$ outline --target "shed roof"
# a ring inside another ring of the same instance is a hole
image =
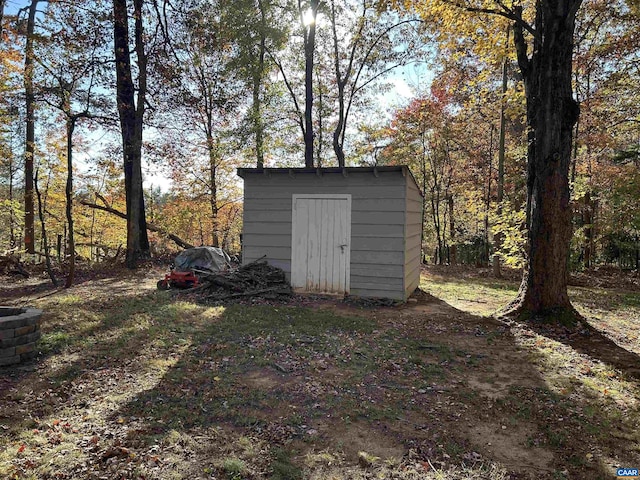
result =
[[[327,174],[341,174],[346,177],[351,173],[371,173],[377,177],[380,173],[395,172],[400,172],[404,176],[408,176],[415,185],[422,196],[424,196],[416,180],[408,166],[404,165],[399,165],[395,166],[382,166],[360,167],[349,167],[301,168],[237,168],[237,175],[244,179],[246,175],[256,174],[271,175],[286,175],[309,174],[315,174],[319,176]]]

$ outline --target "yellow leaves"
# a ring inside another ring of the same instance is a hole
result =
[[[426,28],[435,35],[441,51],[448,59],[458,62],[467,57],[474,57],[480,62],[499,66],[506,51],[509,56],[514,56],[512,44],[507,45],[507,28],[513,22],[498,13],[507,13],[504,7],[509,8],[513,7],[513,2],[498,2],[494,0],[462,0],[455,2],[445,0],[423,1],[404,1],[404,9],[418,14],[424,20]],[[533,2],[527,0],[524,4],[525,18],[532,17]],[[487,12],[498,12],[493,14]]]
[[[514,210],[514,206],[506,201],[502,203],[501,214],[497,212],[491,216],[492,232],[494,235],[498,234],[502,235],[502,247],[498,253],[506,265],[514,267],[521,267],[524,260],[525,241],[526,242],[524,226],[526,218],[526,213],[522,210]]]

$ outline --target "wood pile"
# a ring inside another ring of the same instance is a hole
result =
[[[6,255],[4,256],[0,256],[0,274],[7,275],[20,275],[24,277],[24,278],[28,278],[30,275],[18,258],[12,255]]]
[[[292,288],[286,279],[284,271],[268,264],[263,260],[258,260],[235,269],[211,274],[198,272],[200,286],[196,290],[205,298],[210,301],[221,301],[246,298],[279,299],[284,299],[293,295]]]

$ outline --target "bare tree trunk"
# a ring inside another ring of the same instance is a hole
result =
[[[421,157],[422,183],[423,202],[422,209],[421,242],[421,251],[422,263],[427,263],[426,255],[424,253],[425,237],[426,211],[426,200],[427,178],[427,170],[426,163],[427,159],[425,134],[423,131],[421,134],[421,144],[422,148]]]
[[[589,233],[589,237],[590,259],[592,265],[594,265],[596,261],[596,240],[598,232],[598,227],[599,215],[598,217],[599,202],[597,198],[590,197],[591,211],[591,228]]]
[[[210,176],[210,203],[212,219],[212,246],[219,247],[218,226],[218,218],[219,210],[218,205],[216,177],[218,159],[217,156],[216,147],[214,143],[214,139],[208,133],[207,146],[209,156]]]
[[[570,182],[572,186],[575,184],[576,174],[577,161],[579,150],[579,145],[580,123],[580,117],[578,117],[575,126],[574,130],[573,155],[571,163],[571,173]],[[579,85],[579,76],[576,72],[576,85]]]
[[[13,142],[13,136],[11,136],[11,142],[10,147],[8,168],[9,170],[9,184],[8,189],[9,203],[9,228],[10,232],[9,243],[9,248],[12,249],[16,246],[15,223],[14,214],[14,207],[13,202],[14,198],[13,194],[14,180],[14,165]]]
[[[449,234],[451,242],[450,247],[450,263],[453,265],[457,264],[457,250],[455,230],[454,207],[454,198],[451,193],[448,198],[449,218],[450,225],[449,228]]]
[[[593,239],[594,227],[594,211],[595,207],[592,195],[592,157],[591,144],[587,141],[586,155],[588,163],[588,179],[586,191],[584,198],[584,210],[585,214],[584,218],[585,230],[584,259],[585,267],[592,267],[592,256],[594,243]],[[590,111],[591,97],[591,77],[589,72],[586,77],[586,92],[585,104],[588,112]],[[591,130],[588,120],[585,126],[586,131]]]
[[[24,169],[25,183],[24,201],[25,209],[24,242],[27,254],[35,254],[34,203],[33,187],[34,169],[35,139],[35,98],[33,81],[34,71],[34,40],[35,18],[37,7],[39,0],[32,0],[29,6],[28,14],[26,40],[24,70],[24,82],[26,109],[26,136]]]
[[[312,20],[308,26],[304,26],[304,14],[300,0],[298,2],[300,14],[300,18],[304,31],[305,71],[305,104],[304,119],[305,167],[310,168],[314,167],[314,142],[313,113],[313,79],[314,62],[316,27],[316,18],[319,5],[319,0],[310,0],[310,5]]]
[[[34,182],[34,187],[37,198],[39,218],[41,225],[41,235],[43,244],[43,248],[45,256],[45,261],[46,269],[54,287],[58,287],[58,283],[52,268],[51,259],[48,244],[48,240],[46,228],[46,224],[42,199],[38,186],[38,175],[36,171]]]
[[[322,77],[318,74],[318,110],[317,108],[318,116],[318,140],[316,143],[316,164],[317,168],[322,168],[322,160],[323,134],[323,119],[324,111],[323,113],[324,103],[323,86],[320,78]]]
[[[264,126],[262,116],[262,104],[261,93],[264,71],[266,48],[266,30],[267,26],[265,9],[262,0],[258,0],[258,4],[261,22],[258,61],[258,67],[253,73],[253,126],[255,135],[256,149],[256,168],[264,168]]]
[[[502,71],[502,89],[500,119],[498,162],[497,195],[497,214],[500,218],[503,212],[504,188],[505,149],[506,125],[506,96],[508,84],[508,56],[505,54]],[[497,232],[494,237],[493,274],[496,278],[502,278],[501,270],[500,253],[503,243],[503,233]],[[509,38],[509,27],[507,30],[507,45]]]
[[[73,145],[72,140],[75,127],[76,119],[72,117],[67,119],[67,169],[67,176],[65,192],[66,204],[66,217],[69,231],[68,242],[70,255],[69,256],[69,268],[65,284],[65,288],[70,288],[73,284],[75,273],[75,247],[74,230],[73,207],[73,172],[72,153]]]
[[[585,227],[585,241],[583,246],[584,256],[584,266],[589,269],[592,265],[593,226],[592,207],[591,195],[588,189],[584,196],[583,217],[583,223]]]
[[[493,146],[493,139],[494,125],[491,123],[490,132],[490,139],[488,155],[488,173],[487,178],[488,180],[485,210],[484,229],[485,236],[484,241],[484,253],[483,264],[488,266],[490,259],[489,234],[489,218],[491,195],[492,164]]]
[[[436,232],[437,240],[437,251],[436,260],[434,263],[441,265],[443,262],[443,245],[441,233],[440,218],[439,208],[440,200],[440,195],[439,191],[436,187],[432,187],[431,192],[431,206],[432,216],[434,223],[434,227]]]
[[[528,56],[522,24],[515,22],[514,32],[518,61],[524,79],[527,104],[528,141],[527,204],[528,247],[527,262],[518,297],[507,310],[528,317],[545,317],[557,322],[575,318],[577,314],[570,303],[567,287],[569,278],[568,263],[569,246],[572,234],[569,181],[573,128],[579,116],[579,106],[572,97],[572,71],[573,33],[575,26],[575,15],[580,5],[581,0],[540,0],[537,4],[535,27],[537,34],[531,57]],[[522,8],[517,6],[514,11],[521,16]]]
[[[4,12],[6,1],[7,0],[0,0],[0,44],[2,43],[3,39],[3,28],[2,28],[4,16]]]
[[[344,79],[340,67],[339,41],[337,31],[335,1],[331,1],[331,21],[333,37],[334,59],[334,65],[336,80],[336,84],[338,91],[338,116],[335,128],[333,134],[333,147],[339,167],[345,167],[345,156],[341,139],[343,132],[345,121],[345,87],[351,71],[344,72]]]
[[[91,219],[89,239],[90,239],[90,245],[92,245],[90,248],[91,253],[90,257],[92,261],[98,261],[98,247],[93,248],[94,242],[94,237],[95,225],[96,217],[95,210],[91,210]]]

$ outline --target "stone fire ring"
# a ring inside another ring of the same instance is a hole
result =
[[[33,358],[37,355],[36,344],[41,335],[40,329],[42,313],[42,310],[31,308],[7,307],[0,307],[0,367],[8,365],[12,365]]]

